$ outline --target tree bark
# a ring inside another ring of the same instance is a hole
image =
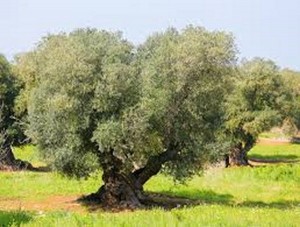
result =
[[[143,186],[150,178],[158,173],[162,167],[163,164],[176,158],[178,150],[178,145],[173,145],[175,146],[170,146],[170,148],[158,155],[154,156],[150,158],[149,159],[147,163],[143,168],[136,170],[133,174],[136,180],[135,181],[135,187],[140,189],[141,191],[143,188]]]
[[[110,153],[106,158],[106,160],[101,163],[103,171],[102,179],[104,184],[100,188],[97,192],[87,196],[83,198],[83,201],[96,202],[101,203],[103,207],[111,209],[111,208],[126,209],[132,209],[144,207],[145,203],[150,204],[149,198],[144,194],[143,190],[143,186],[150,178],[158,173],[162,167],[163,164],[168,161],[173,159],[177,153],[176,149],[171,149],[173,150],[168,150],[156,156],[151,157],[143,168],[138,169],[131,173],[127,174],[122,172],[122,161],[113,155],[112,149]]]
[[[122,161],[113,154],[113,150],[111,150],[104,160],[101,163],[103,171],[102,180],[103,180],[103,184],[96,193],[93,193],[81,199],[84,201],[100,203],[104,208],[108,208],[110,209],[114,208],[123,209],[133,209],[137,208],[142,207],[139,197],[140,197],[140,191],[136,188],[134,183],[136,178],[131,174],[126,174],[122,173]]]
[[[88,199],[94,202],[100,202],[104,207],[109,208],[114,208],[133,209],[137,208],[142,207],[142,203],[140,201],[141,196],[141,192],[136,188],[135,188],[133,183],[128,177],[118,173],[109,172],[111,173],[104,173],[103,179],[104,183],[97,192],[86,197]]]
[[[11,149],[12,148],[5,146],[7,147],[2,148],[0,152],[0,163],[4,165],[12,165],[15,161],[16,160],[14,155]]]
[[[7,144],[5,144],[1,147],[0,148],[0,170],[23,170],[27,169],[29,170],[33,170],[34,168],[29,162],[23,161],[15,158],[14,154],[13,154],[11,146]]]
[[[243,147],[242,143],[239,143],[239,144],[232,148],[229,153],[225,158],[225,163],[226,167],[235,166],[248,166],[249,164],[247,154],[247,150]]]
[[[229,154],[225,156],[225,164],[226,168],[232,166],[251,166],[251,165],[248,161],[248,155],[247,157],[248,152],[252,149],[256,142],[256,138],[250,134],[245,134],[245,138],[244,141],[237,144],[230,150]]]

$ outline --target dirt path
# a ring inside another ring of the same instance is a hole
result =
[[[42,200],[33,201],[31,200],[14,199],[4,198],[0,198],[0,210],[21,210],[36,211],[40,212],[49,211],[55,211],[59,210],[64,211],[73,211],[83,213],[87,212],[87,209],[81,204],[76,200],[81,196],[79,195],[72,195],[70,196],[52,196]]]
[[[271,139],[265,138],[261,138],[258,140],[258,144],[267,145],[282,145],[289,144],[290,142],[290,140],[286,139]]]
[[[0,210],[16,210],[33,211],[43,214],[41,213],[52,211],[64,211],[81,213],[85,213],[96,212],[102,210],[103,212],[103,208],[99,204],[91,203],[85,204],[76,200],[82,196],[78,195],[72,195],[70,196],[52,196],[42,200],[26,200],[10,198],[0,198]],[[169,196],[164,194],[147,192],[147,196],[144,197],[143,202],[147,207],[157,206],[161,207],[165,209],[169,209],[176,208],[184,206],[194,206],[202,203],[201,201],[187,198],[173,196]],[[115,210],[109,210],[115,212],[121,211],[117,209]]]

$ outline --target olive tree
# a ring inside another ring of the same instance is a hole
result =
[[[15,99],[18,94],[19,88],[18,82],[12,72],[11,66],[4,56],[0,55],[0,169],[18,169],[29,168],[32,166],[28,163],[16,159],[12,151],[12,145],[19,144],[21,139],[23,139],[23,134],[20,128],[14,115],[14,103]]]
[[[280,74],[279,69],[273,61],[256,58],[252,60],[243,62],[239,69],[239,74],[236,79],[235,87],[226,102],[226,123],[225,121],[226,134],[231,142],[231,148],[226,161],[226,166],[232,166],[249,165],[248,161],[247,154],[255,144],[258,138],[259,134],[270,129],[275,126],[280,126],[285,118],[294,116],[298,108],[296,104],[295,96],[284,82]]]
[[[284,133],[291,136],[295,136],[298,132],[300,127],[300,80],[300,72],[288,69],[281,70],[281,74],[286,86],[288,87],[290,92],[292,92],[296,99],[294,105],[295,105],[294,112],[293,116],[286,119],[282,127]],[[294,138],[296,143],[300,139]]]
[[[27,102],[30,126],[28,132],[48,162],[56,169],[66,174],[80,176],[85,176],[96,169],[103,170],[103,184],[98,191],[88,198],[100,200],[106,206],[139,207],[146,203],[147,199],[142,187],[149,179],[160,171],[173,175],[177,179],[183,179],[200,171],[207,163],[215,160],[224,146],[218,143],[219,130],[222,124],[222,104],[232,76],[232,69],[235,64],[236,51],[232,36],[223,32],[210,32],[200,27],[188,27],[180,32],[173,29],[152,35],[146,42],[137,48],[122,38],[121,34],[91,29],[80,29],[68,34],[51,35],[42,40],[34,51],[24,55],[19,59],[20,67],[24,69],[26,62],[34,63],[30,68],[31,72],[23,76],[31,85],[24,90],[28,98]]]

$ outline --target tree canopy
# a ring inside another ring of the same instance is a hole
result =
[[[19,92],[20,86],[19,82],[12,72],[11,66],[4,56],[0,55],[0,169],[17,169],[31,167],[29,164],[24,162],[20,160],[16,160],[11,150],[11,146],[20,144],[24,138],[24,134],[22,129],[15,115],[14,110],[14,105],[15,99]]]
[[[13,116],[14,100],[17,95],[18,91],[16,80],[12,74],[10,65],[7,61],[3,55],[0,55],[0,99],[1,121],[2,119],[1,129],[5,131],[12,137],[14,133],[12,127],[14,120],[10,117]]]
[[[232,165],[240,165],[247,164],[246,154],[255,144],[259,134],[270,129],[275,126],[280,126],[285,118],[291,117],[291,118],[295,117],[298,109],[295,94],[291,91],[289,86],[286,86],[278,68],[275,63],[269,60],[265,60],[260,58],[256,58],[250,61],[245,61],[240,67],[238,76],[236,79],[235,86],[226,103],[226,120],[225,127],[228,135],[231,139],[233,148],[229,157],[232,159]]]
[[[141,203],[141,198],[136,198],[144,183],[161,169],[178,179],[182,179],[200,171],[205,164],[216,159],[224,148],[218,141],[218,136],[222,123],[222,111],[225,95],[229,88],[236,62],[236,50],[233,37],[229,34],[222,32],[210,32],[200,27],[190,26],[181,31],[172,29],[150,36],[145,43],[136,48],[119,34],[93,29],[80,29],[67,34],[51,35],[43,39],[34,51],[20,56],[16,68],[25,84],[21,100],[24,99],[27,104],[30,127],[28,132],[44,156],[53,167],[64,173],[71,175],[83,176],[100,167],[104,172],[103,176],[104,186],[99,190],[98,197],[110,204],[120,203],[120,199],[135,205]],[[133,195],[127,191],[134,189]]]
[[[147,200],[143,193],[143,185],[154,175],[161,171],[172,176],[177,180],[182,180],[200,172],[208,164],[218,160],[228,154],[228,164],[237,165],[248,164],[247,153],[254,145],[260,133],[282,123],[287,117],[296,121],[299,114],[298,89],[287,79],[282,79],[282,73],[273,61],[257,58],[237,65],[236,48],[233,36],[228,33],[215,31],[211,32],[201,27],[189,26],[180,31],[170,28],[163,32],[151,35],[143,44],[136,46],[123,38],[121,33],[87,28],[45,37],[41,41],[33,51],[18,56],[14,70],[22,82],[22,90],[16,101],[15,110],[20,114],[28,114],[29,127],[27,132],[47,161],[55,169],[70,176],[85,177],[98,168],[103,171],[103,186],[89,198],[98,199],[108,206],[122,205],[127,206],[139,206]]]

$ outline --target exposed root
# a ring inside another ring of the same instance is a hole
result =
[[[150,209],[158,207],[169,210],[169,209],[186,207],[187,206],[194,206],[202,203],[198,200],[190,199],[181,197],[173,196],[157,193],[149,192],[145,192],[141,193],[138,197],[139,201],[139,205],[137,206],[125,204],[121,202],[120,204],[114,204],[114,206],[110,206],[101,199],[101,195],[99,195],[99,190],[98,192],[79,198],[77,201],[86,206],[91,211],[95,211],[99,209],[108,210],[108,211],[117,212],[127,210],[131,210],[131,211],[139,209]]]

